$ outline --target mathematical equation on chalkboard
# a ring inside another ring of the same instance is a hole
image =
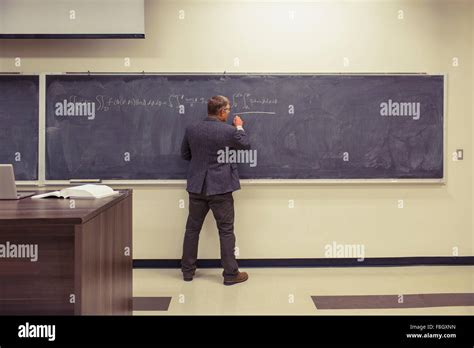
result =
[[[208,99],[204,97],[190,96],[183,94],[171,94],[166,98],[123,97],[102,94],[95,96],[93,100],[82,98],[76,95],[72,95],[67,98],[65,104],[66,108],[70,105],[74,107],[81,103],[95,103],[95,112],[108,112],[120,107],[170,108],[177,109],[180,113],[184,113],[187,106],[192,107],[207,105]],[[278,104],[278,98],[274,98],[254,96],[250,93],[237,92],[232,95],[230,99],[232,109],[244,110],[248,113],[258,113],[275,114],[275,111],[259,111],[258,107],[270,106]]]

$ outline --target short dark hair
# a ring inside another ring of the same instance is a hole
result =
[[[220,110],[228,105],[229,105],[229,101],[227,97],[219,95],[218,96],[214,96],[209,99],[208,102],[208,114],[211,115],[217,115],[220,111]]]

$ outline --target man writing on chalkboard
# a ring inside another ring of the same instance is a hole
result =
[[[243,128],[243,122],[238,115],[233,120],[233,126],[226,123],[231,109],[229,99],[223,96],[214,96],[208,100],[208,117],[194,125],[187,127],[182,144],[181,153],[183,159],[190,161],[187,179],[187,190],[189,194],[189,213],[186,225],[183,247],[182,266],[183,280],[191,281],[195,273],[198,249],[199,235],[205,218],[210,208],[215,218],[219,232],[221,260],[225,285],[231,285],[243,282],[248,279],[247,273],[239,271],[234,252],[235,246],[234,223],[234,205],[232,192],[241,188],[236,163],[221,163],[218,159],[218,152],[228,148],[237,150],[250,148],[249,139]]]

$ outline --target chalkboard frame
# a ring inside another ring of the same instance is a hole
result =
[[[241,179],[242,185],[310,185],[321,184],[326,185],[379,184],[383,185],[402,184],[414,184],[445,185],[447,181],[447,121],[448,117],[447,110],[447,73],[406,72],[369,72],[347,73],[331,72],[325,73],[303,72],[193,72],[143,72],[49,72],[40,74],[40,132],[39,137],[40,141],[39,148],[39,184],[50,186],[71,186],[71,180],[45,180],[45,141],[46,95],[45,91],[46,85],[46,76],[65,75],[108,75],[141,76],[157,75],[166,76],[204,76],[208,75],[227,76],[260,75],[293,76],[443,76],[443,177],[438,179],[315,179]],[[128,186],[132,185],[143,186],[149,185],[153,186],[162,185],[171,186],[175,185],[181,187],[186,184],[186,180],[176,179],[171,180],[155,179],[140,180],[100,180],[102,184],[118,186]]]

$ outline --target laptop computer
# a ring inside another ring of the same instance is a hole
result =
[[[8,200],[12,199],[15,200],[24,198],[29,197],[35,194],[35,192],[18,192],[16,188],[14,172],[13,165],[9,164],[0,164],[0,200]]]

